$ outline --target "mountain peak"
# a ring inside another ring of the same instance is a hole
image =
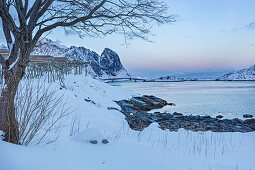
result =
[[[46,38],[44,38],[42,39],[37,42],[37,46],[45,45],[50,46],[48,45],[54,46],[58,48],[65,49],[69,48],[63,45],[59,43],[61,42],[55,41],[51,41],[53,40]]]
[[[112,76],[116,76],[116,73],[123,71],[126,72],[126,71],[122,64],[121,63],[120,59],[117,53],[112,50],[108,48],[105,48],[101,55],[100,61],[102,68],[107,74]],[[130,77],[130,75],[126,75],[129,77]]]
[[[42,38],[44,39],[41,39],[37,42],[43,44],[49,44],[54,42],[52,40],[47,38]]]

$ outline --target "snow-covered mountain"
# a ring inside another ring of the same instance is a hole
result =
[[[237,71],[226,74],[219,79],[222,80],[255,80],[255,65],[252,66],[246,69],[244,69]]]
[[[49,55],[54,57],[58,57],[68,51],[68,47],[61,45],[58,44],[53,42],[52,40],[45,38],[37,42],[36,46],[33,52],[32,51],[32,55]]]
[[[55,57],[66,57],[68,60],[72,61],[76,61],[89,62],[88,73],[95,77],[106,78],[116,77],[121,78],[125,78],[130,77],[129,73],[127,71],[123,66],[117,53],[106,47],[101,55],[99,55],[95,52],[83,47],[77,47],[73,46],[69,48],[65,46],[56,43],[49,39],[44,39],[40,41],[39,41],[36,46],[33,52],[32,51],[32,55],[49,55]]]

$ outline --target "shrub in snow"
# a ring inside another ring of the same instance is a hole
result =
[[[66,107],[66,103],[63,99],[63,96],[57,96],[57,89],[49,85],[34,79],[27,79],[22,82],[19,86],[15,99],[16,119],[18,121],[19,135],[19,143],[22,145],[27,145],[31,142],[38,144],[48,144],[56,141],[59,136],[63,126],[63,119],[67,116],[69,112],[69,108]]]

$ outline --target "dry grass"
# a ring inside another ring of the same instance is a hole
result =
[[[53,88],[48,84],[34,79],[27,79],[18,88],[15,100],[16,118],[18,122],[19,132],[19,143],[22,145],[27,145],[32,142],[36,144],[47,144],[55,142],[57,140],[64,125],[64,120],[66,116],[70,113],[68,108],[66,106],[66,101],[64,101],[63,96],[58,96],[57,93],[58,90]]]

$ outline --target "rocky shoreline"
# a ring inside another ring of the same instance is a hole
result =
[[[159,124],[159,128],[164,129],[162,130],[168,129],[171,131],[178,131],[178,129],[183,128],[187,130],[196,131],[194,132],[201,131],[226,132],[239,132],[243,133],[255,131],[255,119],[250,119],[242,120],[237,118],[233,119],[221,119],[224,117],[219,115],[215,119],[209,116],[191,115],[186,116],[181,113],[162,113],[158,112],[152,113],[147,112],[156,109],[162,108],[167,105],[174,106],[176,105],[168,102],[160,98],[153,96],[144,95],[139,97],[134,97],[129,100],[125,100],[117,101],[115,102],[121,107],[121,111],[126,117],[126,119],[129,125],[132,129],[140,131],[149,126],[151,123],[156,122]],[[243,115],[246,118],[251,118],[252,116]]]

